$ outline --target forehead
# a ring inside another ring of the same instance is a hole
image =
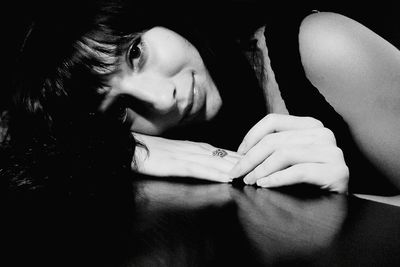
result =
[[[145,40],[156,40],[156,41],[161,39],[164,41],[173,40],[180,37],[178,34],[166,28],[159,26],[155,26],[157,27],[154,27],[142,32],[141,37]]]
[[[179,33],[166,27],[156,26],[143,33],[142,38],[145,42],[147,42],[150,46],[155,45],[160,48],[164,51],[169,51],[183,55],[187,53],[192,50],[197,50],[197,48],[186,38]]]

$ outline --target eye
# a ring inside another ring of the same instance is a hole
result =
[[[144,44],[141,38],[137,37],[132,43],[128,49],[127,54],[127,60],[130,65],[134,70],[138,70],[143,66],[144,62]]]

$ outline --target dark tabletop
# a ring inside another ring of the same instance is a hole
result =
[[[137,182],[137,205],[134,231],[135,247],[127,261],[127,266],[283,266],[291,265],[322,266],[400,266],[400,208],[393,206],[360,199],[355,197],[336,194],[326,194],[311,188],[292,187],[279,190],[270,190],[248,186],[225,184],[194,184],[177,181],[166,181],[149,180]]]
[[[5,227],[3,233],[7,234],[5,254],[6,266],[99,266],[186,266],[374,266],[400,266],[400,207],[360,199],[350,195],[330,194],[308,187],[302,186],[271,190],[236,184],[208,183],[183,179],[163,181],[147,179],[134,182],[134,191],[130,216],[126,216],[126,209],[118,209],[119,205],[109,205],[116,196],[109,197],[95,205],[79,202],[68,212],[61,207],[47,209],[44,216],[32,211],[32,216],[13,223],[14,233]],[[41,216],[37,223],[32,223]]]

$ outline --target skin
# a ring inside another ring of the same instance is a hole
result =
[[[155,27],[143,33],[138,47],[142,49],[140,55],[145,55],[145,60],[143,65],[137,52],[132,62],[121,59],[121,71],[110,79],[111,90],[103,106],[105,110],[118,96],[123,96],[132,102],[127,117],[136,138],[148,148],[149,154],[143,147],[137,147],[135,156],[137,164],[136,170],[142,173],[157,176],[172,176],[191,177],[220,182],[228,182],[235,178],[245,176],[244,181],[248,184],[256,184],[263,187],[275,187],[305,182],[315,184],[332,191],[347,192],[348,170],[341,151],[336,145],[335,137],[331,131],[325,128],[321,122],[312,118],[298,117],[285,114],[269,114],[252,128],[244,138],[237,151],[227,151],[228,155],[222,158],[211,156],[216,147],[207,144],[188,141],[169,140],[161,137],[162,133],[169,128],[182,124],[193,123],[199,120],[210,120],[218,113],[223,101],[196,48],[178,34],[162,27]],[[139,102],[145,108],[139,112],[132,110]]]
[[[128,118],[132,123],[131,129],[135,132],[154,135],[159,135],[169,128],[181,124],[198,119],[209,120],[214,117],[221,107],[222,101],[220,95],[197,50],[185,39],[173,31],[160,27],[155,27],[142,34],[141,43],[136,46],[141,51],[139,55],[131,61],[123,59],[121,65],[121,71],[110,80],[112,91],[109,97],[122,94],[142,102],[147,110],[141,114],[129,109]]]
[[[346,121],[359,147],[370,161],[400,189],[400,165],[397,161],[400,157],[400,121],[399,117],[400,97],[399,91],[400,85],[400,51],[395,47],[372,31],[354,20],[338,14],[326,12],[321,12],[306,17],[301,25],[299,39],[301,56],[306,75],[313,85],[324,95],[327,100]]]

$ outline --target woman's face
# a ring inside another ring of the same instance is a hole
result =
[[[154,27],[135,38],[123,57],[120,67],[121,71],[111,77],[109,84],[111,89],[102,107],[107,108],[108,103],[112,103],[118,96],[124,96],[128,109],[127,118],[131,123],[131,129],[136,132],[154,135],[159,135],[169,128],[197,120],[209,120],[215,116],[222,105],[222,101],[216,86],[211,78],[197,49],[183,37],[168,29],[161,27]]]

